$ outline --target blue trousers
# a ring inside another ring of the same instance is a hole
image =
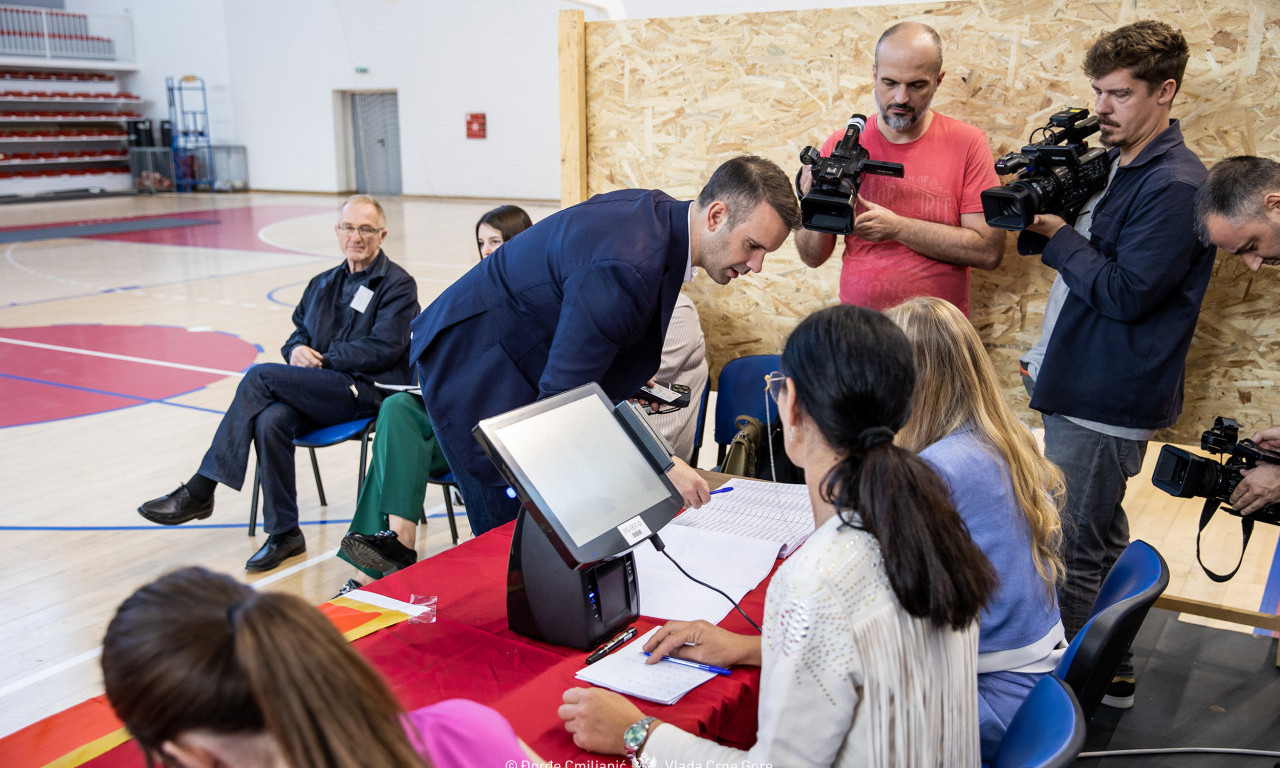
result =
[[[1128,479],[1140,471],[1148,443],[1109,436],[1078,425],[1058,415],[1044,414],[1046,457],[1063,471],[1066,485],[1066,500],[1063,512],[1065,580],[1057,591],[1067,640],[1073,638],[1087,620],[1102,583],[1115,561],[1129,542],[1129,527],[1122,503]],[[1132,668],[1126,658],[1117,674],[1132,674]]]
[[[346,373],[272,363],[255,365],[244,375],[203,459],[198,473],[236,490],[242,489],[247,468],[250,444],[254,446],[258,460],[263,496],[264,530],[269,534],[287,533],[298,526],[293,438],[313,429],[375,415],[381,396],[375,387]]]
[[[521,506],[519,500],[508,497],[506,485],[496,486],[485,485],[468,472],[461,459],[442,438],[440,434],[436,432],[436,440],[456,480],[466,508],[467,518],[473,534],[477,537],[491,529],[515,520]]]

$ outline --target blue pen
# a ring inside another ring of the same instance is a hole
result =
[[[722,487],[715,490],[710,491],[710,495],[713,495],[721,493],[725,493],[733,490],[733,487]]]
[[[725,668],[680,658],[664,655],[661,660],[670,662],[721,675],[731,675],[731,670]],[[650,652],[644,652],[644,656],[651,656]]]

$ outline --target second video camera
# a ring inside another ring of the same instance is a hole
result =
[[[1251,440],[1238,440],[1239,425],[1233,418],[1217,417],[1212,428],[1202,434],[1201,448],[1213,454],[1226,454],[1221,463],[1171,445],[1163,446],[1153,472],[1152,481],[1156,487],[1174,496],[1186,498],[1201,497],[1214,502],[1227,503],[1242,478],[1241,470],[1254,468],[1261,461],[1280,465],[1280,455],[1257,447]],[[1280,526],[1280,504],[1272,504],[1250,515],[1253,520]],[[1234,510],[1226,508],[1231,514],[1240,515]]]
[[[1023,171],[1018,177],[1002,186],[989,188],[981,193],[984,217],[990,227],[1018,231],[1031,225],[1037,214],[1053,214],[1061,216],[1075,212],[1095,194],[1105,188],[1112,162],[1107,150],[1101,147],[1090,149],[1084,139],[1099,130],[1098,117],[1081,108],[1070,108],[1053,114],[1046,125],[1034,130],[1030,138],[1032,142],[1019,152],[1008,153],[995,162],[995,170],[1001,176]]]
[[[807,145],[800,154],[800,163],[811,166],[813,180],[809,193],[801,195],[802,224],[806,229],[839,235],[852,234],[854,224],[853,196],[857,194],[864,173],[902,178],[903,164],[871,160],[866,150],[859,142],[860,133],[866,128],[866,117],[855,113],[848,122],[845,134],[828,157],[822,157],[818,150]]]

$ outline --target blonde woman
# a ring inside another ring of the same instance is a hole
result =
[[[1062,473],[1040,453],[1029,430],[1020,423],[1004,399],[989,358],[974,328],[961,312],[945,300],[920,297],[893,308],[886,313],[904,331],[912,345],[917,376],[910,420],[898,434],[897,443],[931,463],[950,489],[952,498],[973,538],[998,571],[999,585],[980,617],[978,683],[983,760],[992,759],[1008,723],[1035,682],[1053,669],[1061,655],[1064,635],[1054,587],[1064,573],[1059,551],[1062,536],[1059,511],[1063,495]]]

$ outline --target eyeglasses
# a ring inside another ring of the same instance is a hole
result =
[[[363,239],[367,239],[385,230],[382,228],[374,228],[366,226],[354,227],[348,224],[336,225],[336,230],[340,235],[349,237],[353,234],[357,234]]]
[[[780,371],[774,371],[764,377],[765,383],[765,390],[776,404],[788,377]]]

